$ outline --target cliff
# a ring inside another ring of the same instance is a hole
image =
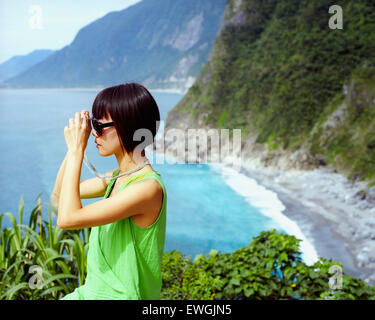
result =
[[[328,27],[330,1],[280,1],[230,0],[225,11],[220,33],[215,41],[213,54],[193,85],[177,106],[169,112],[165,128],[216,128],[241,129],[243,159],[251,162],[253,166],[305,170],[326,166],[346,175],[350,180],[368,180],[368,187],[375,185],[375,150],[374,143],[375,115],[374,111],[375,95],[375,4],[367,1],[346,1],[343,6],[344,30],[333,30]]]

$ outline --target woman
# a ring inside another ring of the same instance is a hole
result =
[[[85,283],[62,299],[160,299],[161,283],[161,262],[165,239],[167,194],[161,176],[145,160],[145,152],[134,134],[138,129],[146,129],[155,138],[160,117],[157,104],[147,89],[138,83],[130,83],[107,88],[101,91],[95,99],[92,109],[93,120],[89,118],[87,109],[75,114],[75,119],[69,119],[69,125],[63,129],[68,151],[58,173],[53,193],[50,198],[58,209],[57,225],[64,229],[91,228],[87,261],[87,274]],[[100,156],[115,155],[118,163],[118,168],[107,173],[113,177],[108,183],[98,178],[94,178],[79,182],[84,153],[91,130],[90,119],[94,127],[93,134]],[[104,199],[83,207],[79,198],[95,198],[104,196]]]

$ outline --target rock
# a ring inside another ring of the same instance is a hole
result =
[[[353,183],[359,179],[360,178],[360,174],[356,173],[354,174],[350,177],[349,181]]]
[[[373,206],[370,206],[370,204],[366,202],[361,202],[363,203],[360,203],[358,207],[360,208],[358,209],[365,210],[370,208]]]
[[[361,261],[359,262],[358,263],[358,267],[363,268],[366,266],[366,263],[365,263]]]
[[[359,229],[354,237],[356,241],[357,240],[361,240],[368,239],[371,237],[371,232],[367,230]],[[361,252],[365,252],[367,251],[362,251],[367,247],[363,248]]]
[[[366,198],[366,193],[361,191],[359,191],[355,193],[354,197],[356,197],[360,199],[361,200],[367,199]]]
[[[321,166],[326,166],[327,164],[325,159],[324,158],[320,158],[319,160],[318,158],[318,165]]]
[[[345,199],[345,202],[350,205],[355,205],[357,204],[357,200],[351,197],[347,198],[349,199]]]
[[[375,186],[372,187],[366,190],[367,194],[367,200],[371,203],[375,205]]]
[[[371,228],[374,228],[375,226],[375,217],[370,217],[366,219],[366,221],[365,225]]]

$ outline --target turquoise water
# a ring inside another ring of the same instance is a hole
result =
[[[167,235],[166,244],[166,250],[176,249],[193,256],[198,253],[206,254],[213,248],[221,252],[230,252],[249,243],[252,237],[257,236],[261,231],[274,227],[280,229],[275,221],[261,214],[259,210],[251,206],[246,199],[233,190],[225,181],[222,175],[207,164],[175,164],[161,168],[164,181],[167,187],[168,195]]]
[[[18,202],[23,193],[25,202],[24,221],[28,221],[28,215],[36,204],[36,199],[40,193],[44,208],[44,218],[47,219],[47,203],[55,182],[57,173],[66,151],[63,129],[75,112],[84,109],[91,110],[92,103],[99,90],[85,89],[21,89],[19,90],[0,90],[0,137],[1,153],[0,186],[2,191],[0,195],[0,213],[10,211],[18,217]],[[266,213],[264,206],[256,205],[256,198],[250,201],[248,196],[241,193],[241,189],[253,190],[251,194],[257,194],[257,186],[246,187],[250,184],[243,176],[230,180],[236,175],[228,174],[222,167],[205,164],[158,164],[153,161],[152,168],[160,172],[166,185],[168,194],[166,252],[175,249],[193,256],[199,253],[206,254],[213,248],[221,252],[231,252],[249,243],[251,239],[265,229],[275,228],[283,231],[276,219]],[[114,156],[105,158],[98,155],[91,135],[86,152],[89,158],[99,171],[103,173],[116,167],[117,163]],[[165,120],[168,112],[183,97],[179,94],[152,92],[160,108],[161,120]],[[91,172],[83,165],[81,179],[92,178]],[[86,205],[100,199],[81,200]],[[9,226],[7,219],[3,219],[3,226]],[[262,192],[257,199],[262,199]]]

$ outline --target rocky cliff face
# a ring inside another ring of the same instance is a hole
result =
[[[323,165],[344,174],[351,179],[360,178],[365,179],[375,175],[375,170],[369,165],[375,158],[375,140],[371,137],[375,115],[373,111],[375,92],[375,54],[365,51],[336,49],[344,39],[332,44],[325,42],[324,37],[297,23],[295,19],[301,19],[325,32],[327,15],[323,12],[325,7],[310,3],[308,11],[301,2],[275,1],[258,2],[250,0],[230,0],[228,4],[209,60],[186,95],[168,115],[165,128],[180,128],[186,130],[190,128],[221,128],[238,129],[242,131],[242,157],[254,167],[267,167],[284,170],[310,170]],[[332,65],[324,61],[319,65],[315,62],[318,54],[337,57],[343,61],[357,59],[361,63],[349,63]],[[292,46],[280,40],[281,36],[291,40],[298,37],[302,40]],[[320,45],[322,49],[313,54],[310,61],[304,52],[316,50]],[[375,26],[375,15],[366,20],[367,27]],[[362,46],[370,40],[365,37],[355,45]],[[356,1],[344,8],[350,13],[350,5],[358,10]],[[350,32],[361,35],[360,30],[352,29],[344,36],[350,36]],[[308,41],[309,37],[316,37],[315,43]],[[271,43],[276,43],[276,51],[272,51]],[[330,32],[333,40],[339,38]],[[361,19],[353,16],[346,19]],[[332,74],[337,71],[337,80]],[[348,156],[354,149],[356,154]]]

